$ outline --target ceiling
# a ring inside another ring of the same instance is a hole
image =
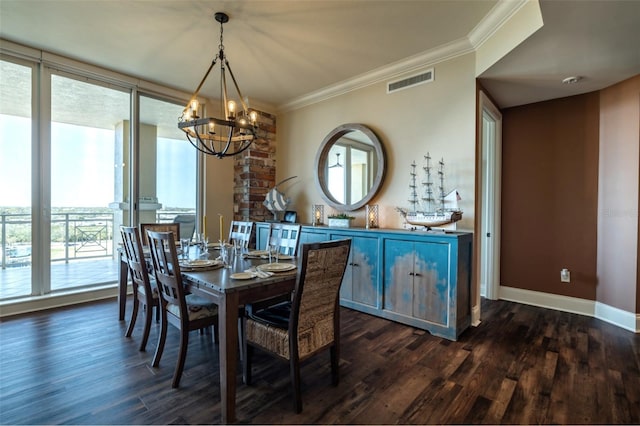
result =
[[[505,4],[516,5],[523,2],[512,0],[314,0],[244,0],[222,1],[192,0],[1,0],[0,5],[0,38],[83,61],[139,78],[189,92],[195,89],[217,51],[220,25],[212,19],[215,11],[225,11],[231,19],[224,27],[225,51],[243,93],[258,103],[278,108],[326,88],[357,80],[363,76],[454,45],[472,47],[469,38],[485,22],[497,22],[496,14],[505,9]],[[501,108],[597,90],[640,73],[640,52],[637,29],[640,25],[640,0],[540,0],[544,26],[479,77]],[[210,78],[203,91],[206,96],[217,97],[216,81]],[[579,84],[565,85],[560,80],[571,75],[583,76]]]

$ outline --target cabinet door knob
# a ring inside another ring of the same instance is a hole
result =
[[[352,263],[351,265],[355,267],[358,267],[360,265],[356,263]]]
[[[409,272],[409,273],[410,276],[414,276],[414,273],[413,272]]]
[[[421,276],[421,274],[419,273],[415,273],[414,276]]]

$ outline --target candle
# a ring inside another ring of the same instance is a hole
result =
[[[206,216],[203,216],[203,222],[202,233],[205,234],[206,234]]]
[[[223,233],[224,226],[224,222],[223,215],[221,214],[219,214],[220,218],[219,217],[220,223],[220,240],[224,240],[224,231]]]

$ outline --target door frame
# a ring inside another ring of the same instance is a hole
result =
[[[480,170],[478,174],[480,199],[478,204],[479,230],[480,241],[478,246],[479,250],[478,299],[482,296],[494,300],[499,299],[500,273],[500,240],[501,218],[501,190],[502,114],[488,96],[480,89],[479,96],[478,121],[480,130],[479,137]],[[492,121],[493,129],[488,129],[485,125],[485,117]],[[483,286],[485,290],[484,294],[480,294]]]

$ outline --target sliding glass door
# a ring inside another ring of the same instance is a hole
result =
[[[126,164],[116,161],[116,154],[121,148],[124,140],[129,140],[130,106],[130,92],[84,79],[80,81],[69,76],[53,74],[51,78],[51,206],[50,231],[51,291],[111,282],[117,278],[116,246],[118,229],[113,219],[121,213],[122,191],[115,190]]]
[[[138,188],[140,201],[138,214],[140,223],[159,222],[181,222],[181,237],[191,237],[195,231],[198,164],[197,150],[187,142],[182,131],[177,128],[177,119],[185,106],[148,96],[140,96],[139,108],[140,112],[139,153],[139,173]]]
[[[112,73],[103,80],[94,69],[86,75],[79,69],[54,66],[35,59],[31,61],[3,56],[0,65],[0,300],[18,300],[24,297],[52,294],[116,283],[119,269],[118,253],[121,225],[137,225],[142,222],[181,222],[181,233],[191,237],[195,232],[198,197],[203,197],[197,183],[202,175],[199,154],[184,138],[176,124],[185,103],[153,95],[144,94],[126,78],[114,81]]]
[[[0,265],[0,299],[31,295],[32,235],[32,178],[32,83],[34,71],[33,67],[0,59]]]

